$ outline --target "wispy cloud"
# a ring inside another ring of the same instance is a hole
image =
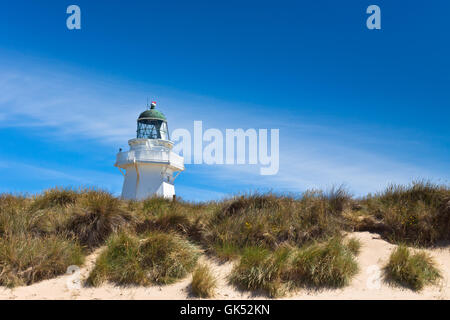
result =
[[[194,120],[202,120],[206,126],[221,128],[280,128],[280,172],[274,176],[260,176],[256,166],[188,166],[187,170],[204,180],[205,188],[188,185],[200,179],[187,180],[180,188],[190,197],[202,192],[207,192],[207,185],[220,183],[222,190],[209,190],[209,194],[198,198],[222,197],[225,188],[242,189],[269,188],[286,191],[302,191],[309,188],[323,188],[335,184],[344,183],[357,194],[376,191],[391,183],[406,183],[415,178],[449,179],[449,173],[441,169],[441,164],[431,167],[413,161],[406,161],[385,151],[392,150],[393,139],[386,138],[383,130],[354,125],[344,128],[316,123],[294,116],[289,118],[255,112],[265,107],[238,103],[232,103],[142,83],[127,83],[111,79],[70,73],[35,67],[30,69],[17,66],[8,66],[4,63],[0,76],[0,127],[33,127],[53,139],[72,141],[80,138],[90,140],[92,144],[110,145],[114,149],[118,145],[124,146],[127,140],[134,136],[136,117],[144,108],[146,96],[157,97],[169,119],[170,128],[184,127],[190,129]],[[69,167],[64,171],[24,164],[15,165],[40,175],[75,183],[99,183],[103,179],[114,181],[111,186],[119,191],[121,177]],[[396,133],[396,149],[418,142],[408,140],[407,136]],[[376,149],[364,148],[363,143],[377,145]]]
[[[28,163],[16,161],[0,161],[0,173],[3,177],[9,172],[15,172],[14,176],[7,179],[14,182],[6,185],[0,184],[0,192],[24,191],[33,192],[37,192],[42,190],[42,188],[36,187],[32,187],[25,190],[15,186],[17,182],[24,181],[33,181],[27,185],[32,186],[42,185],[46,188],[50,188],[56,186],[69,186],[100,187],[117,194],[121,185],[120,178],[116,175],[111,174],[99,171],[82,169],[61,165],[56,168],[36,165]]]

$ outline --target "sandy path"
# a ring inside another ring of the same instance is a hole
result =
[[[395,246],[384,241],[378,235],[367,232],[358,232],[348,235],[362,240],[362,247],[358,259],[360,271],[349,286],[342,289],[314,291],[301,290],[290,295],[284,299],[435,299],[450,299],[450,248],[426,250],[433,256],[443,273],[443,279],[439,285],[428,287],[418,293],[405,289],[390,286],[382,281],[377,281],[377,271],[381,269]],[[120,287],[110,284],[106,284],[98,288],[77,287],[73,275],[65,275],[54,279],[46,280],[30,286],[20,287],[12,289],[0,288],[0,299],[187,299],[191,298],[189,287],[191,280],[191,275],[174,284],[165,286],[137,287]],[[227,283],[227,277],[232,267],[231,263],[220,264],[213,260],[203,257],[203,261],[211,266],[218,280],[218,287],[216,299],[264,299],[264,296],[255,296],[249,292],[242,292]],[[88,256],[84,266],[80,269],[79,278],[85,279],[92,268],[101,249]]]

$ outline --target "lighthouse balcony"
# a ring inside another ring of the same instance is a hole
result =
[[[138,163],[161,164],[165,164],[172,167],[176,170],[184,170],[184,158],[177,154],[172,151],[140,150],[131,150],[127,152],[120,152],[117,154],[115,166],[118,167],[125,167],[131,164]]]

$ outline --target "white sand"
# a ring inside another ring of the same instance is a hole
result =
[[[349,286],[341,289],[315,291],[301,290],[284,298],[287,299],[387,299],[450,299],[450,248],[425,250],[434,258],[443,274],[443,278],[438,285],[427,287],[420,292],[414,292],[408,289],[393,287],[381,281],[376,281],[377,268],[381,269],[389,257],[390,253],[395,246],[381,239],[378,235],[367,232],[350,233],[349,237],[355,237],[361,240],[362,246],[358,259],[360,270]],[[174,284],[165,286],[137,287],[121,287],[110,284],[106,284],[98,288],[77,287],[69,284],[74,277],[70,275],[65,275],[54,279],[43,281],[33,285],[8,289],[0,286],[0,299],[140,299],[191,299],[189,287],[191,280],[190,276]],[[242,292],[227,283],[227,277],[232,267],[232,263],[219,264],[215,261],[202,257],[203,261],[209,264],[218,278],[218,287],[215,299],[265,299],[265,296],[256,296],[249,292]],[[92,268],[100,251],[99,249],[87,258],[85,265],[80,270],[80,279],[85,279]]]

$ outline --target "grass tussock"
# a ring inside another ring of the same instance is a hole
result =
[[[351,279],[358,272],[358,266],[356,261],[354,252],[359,250],[355,250],[356,246],[354,245],[356,240],[350,241],[350,246],[343,243],[342,239],[338,238],[333,238],[325,243],[312,245],[299,251],[294,258],[291,273],[292,278],[297,284],[315,287],[332,287],[336,288],[348,285]]]
[[[32,205],[33,209],[42,209],[58,207],[66,207],[75,204],[79,196],[83,191],[81,190],[76,191],[76,190],[69,188],[63,188],[57,187],[50,189],[46,190],[41,194],[36,196]]]
[[[388,262],[384,269],[386,279],[389,281],[414,290],[421,290],[425,286],[429,284],[435,284],[437,280],[441,277],[440,273],[431,257],[424,252],[411,253],[411,250],[402,245],[396,248],[391,254]]]
[[[76,208],[74,208],[71,216],[68,222],[62,228],[66,231],[71,233],[79,240],[81,244],[91,249],[103,244],[106,239],[111,233],[115,233],[129,225],[134,221],[133,216],[128,212],[122,209],[120,200],[107,192],[92,190],[81,195]]]
[[[259,290],[267,293],[272,297],[282,296],[286,290],[288,279],[286,276],[289,272],[289,259],[292,253],[290,249],[286,247],[278,249],[273,252],[265,248],[259,247],[249,247],[244,249],[240,260],[233,268],[230,279],[232,283],[245,290]]]
[[[261,290],[268,293],[272,298],[284,295],[287,291],[296,287],[342,287],[348,284],[353,276],[357,273],[358,267],[355,258],[355,239],[351,245],[345,244],[339,236],[325,242],[311,245],[301,248],[281,247],[274,251],[259,247],[250,247],[245,249],[240,260],[235,266],[231,275],[231,281],[243,289],[252,290]]]
[[[164,284],[171,283],[183,277],[194,269],[196,264],[199,252],[193,245],[178,235],[172,233],[152,232],[145,235],[145,237],[139,237],[135,235],[124,232],[112,235],[108,241],[106,249],[97,260],[95,267],[87,279],[87,283],[94,286],[98,286],[105,281],[110,281],[122,285],[128,285],[132,284],[137,285]]]
[[[238,256],[240,251],[244,248],[253,246],[274,249],[281,245],[301,246],[309,242],[326,239],[330,237],[338,235],[345,226],[345,222],[342,213],[350,204],[350,197],[343,188],[332,189],[329,193],[317,191],[306,192],[298,200],[292,197],[280,196],[273,194],[260,194],[244,195],[224,202],[209,219],[204,238],[210,249],[222,258],[226,259]]]
[[[8,235],[32,232],[36,227],[38,220],[38,216],[35,214],[29,214],[27,210],[30,200],[23,196],[15,196],[8,194],[2,194],[0,197],[0,237],[4,237]]]
[[[361,242],[358,239],[352,238],[348,240],[347,244],[346,244],[348,249],[356,256],[360,253],[361,246]]]
[[[205,298],[209,298],[215,296],[215,290],[217,286],[217,281],[210,269],[206,264],[202,264],[197,266],[194,271],[192,275],[191,289],[193,294],[198,297]]]
[[[11,235],[4,238],[0,238],[0,285],[10,287],[14,287],[20,285],[29,285],[39,281],[52,278],[65,273],[67,269],[70,265],[81,265],[84,259],[81,247],[73,240],[59,236],[47,236],[39,238],[22,234],[20,235]]]
[[[195,204],[179,200],[173,201],[163,198],[153,197],[143,201],[141,209],[138,215],[140,220],[135,229],[139,234],[148,231],[163,231],[167,232],[171,231],[176,232],[181,235],[186,236],[196,241],[200,241],[203,237],[203,233],[205,232],[206,224],[213,211],[218,205],[214,203]]]
[[[11,286],[30,283],[60,274],[68,263],[80,261],[91,250],[103,245],[107,246],[90,278],[92,285],[107,280],[124,284],[168,283],[192,271],[197,255],[192,243],[221,259],[237,261],[231,280],[239,286],[251,290],[263,290],[273,296],[281,295],[291,288],[302,286],[324,286],[339,287],[347,284],[356,270],[354,257],[360,251],[360,243],[356,240],[343,241],[340,237],[344,231],[365,230],[379,233],[389,241],[428,246],[450,239],[450,188],[426,182],[416,182],[407,186],[392,186],[383,192],[360,199],[353,199],[343,187],[334,188],[327,192],[315,190],[296,196],[278,195],[274,193],[242,195],[216,202],[192,203],[177,199],[173,201],[155,197],[140,201],[121,200],[104,191],[92,189],[53,188],[34,196],[0,194],[0,233],[2,257],[0,263],[0,285]],[[44,256],[50,263],[43,262]]]
[[[55,229],[61,209],[44,210],[42,204],[36,205],[36,198],[3,194],[0,198],[0,285],[11,287],[22,285],[29,285],[45,279],[49,279],[65,273],[69,265],[80,265],[84,259],[84,253],[77,240],[64,233],[56,233]]]
[[[383,192],[378,194],[369,196],[361,201],[363,208],[363,213],[367,216],[357,225],[357,229],[373,231],[381,233],[384,237],[393,242],[400,243],[406,243],[421,246],[428,246],[433,245],[441,241],[450,240],[450,189],[448,186],[432,184],[431,182],[419,181],[407,186],[396,185],[392,185]]]

